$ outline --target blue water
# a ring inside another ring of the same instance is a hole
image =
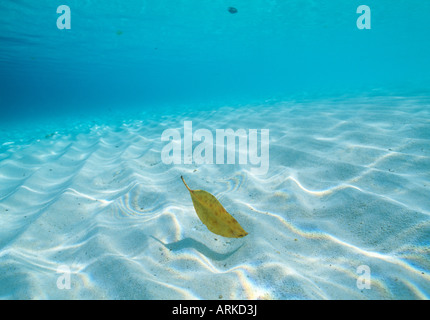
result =
[[[430,295],[429,229],[430,205],[428,198],[430,170],[430,1],[416,0],[343,1],[288,0],[131,0],[125,1],[63,0],[1,0],[0,13],[0,226],[0,299],[100,298],[247,299],[428,299]],[[168,128],[182,130],[184,120],[192,121],[196,129],[243,128],[270,128],[270,168],[266,175],[254,176],[247,166],[168,166],[161,162],[161,133]],[[244,224],[250,234],[241,242],[216,239],[196,220],[190,200],[178,176],[187,175],[191,185],[215,193]],[[356,290],[356,268],[362,264],[372,267],[372,290]],[[55,285],[60,264],[72,268],[72,290],[61,290]],[[71,29],[57,29],[57,6],[66,5],[71,8]],[[371,29],[357,28],[357,7],[364,4],[371,8]],[[113,276],[111,270],[122,270]]]
[[[373,94],[417,94],[428,93],[430,82],[430,22],[428,18],[430,4],[425,1],[376,1],[367,4],[371,10],[371,30],[359,30],[355,24],[359,15],[355,12],[362,1],[263,1],[225,0],[208,2],[157,0],[99,2],[70,0],[66,3],[71,9],[71,30],[58,30],[56,23],[58,16],[56,9],[61,3],[49,1],[3,1],[0,5],[0,71],[0,104],[2,119],[76,111],[104,111],[121,107],[146,107],[184,104],[219,105],[280,98]],[[227,11],[231,5],[239,11],[234,15]]]

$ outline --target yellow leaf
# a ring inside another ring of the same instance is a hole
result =
[[[181,176],[183,182],[190,193],[195,210],[199,218],[207,227],[212,232],[223,237],[236,238],[240,238],[245,236],[248,234],[233,217],[229,214],[215,197],[211,194],[203,190],[191,190],[186,183],[183,177]]]

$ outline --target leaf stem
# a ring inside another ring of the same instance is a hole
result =
[[[181,178],[183,182],[187,189],[191,192],[192,190],[189,188],[184,179],[182,175]]]

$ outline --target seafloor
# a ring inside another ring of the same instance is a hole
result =
[[[0,298],[5,299],[429,299],[430,292],[430,100],[425,98],[374,97],[368,98],[274,103],[170,114],[145,115],[122,121],[120,116],[109,122],[76,119],[64,127],[55,121],[45,125],[2,126],[0,152]],[[160,138],[163,130],[170,128],[182,130],[186,120],[192,121],[195,129],[262,129],[270,129],[270,165],[267,174],[255,174],[252,164],[164,164],[160,153],[165,143]],[[183,174],[191,188],[212,192],[250,235],[240,239],[230,239],[212,234],[197,217],[189,194],[180,178]],[[370,289],[357,286],[363,264],[370,269]],[[70,289],[57,287],[64,266],[70,269]]]

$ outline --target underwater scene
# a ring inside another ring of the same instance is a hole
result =
[[[0,5],[0,300],[58,299],[147,300],[427,300],[430,294],[430,1],[414,0],[345,1],[287,0],[108,0],[1,0]]]

